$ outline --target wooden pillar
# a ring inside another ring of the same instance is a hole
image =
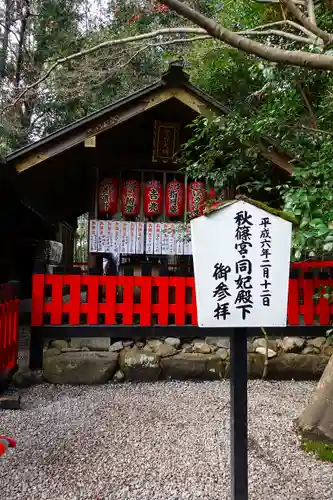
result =
[[[96,139],[95,141],[89,142],[85,141],[85,145],[87,153],[90,157],[91,180],[90,201],[89,207],[88,246],[88,268],[97,268],[97,255],[90,253],[89,247],[90,241],[90,219],[98,219],[98,195],[99,173],[99,167],[98,160],[96,152]]]

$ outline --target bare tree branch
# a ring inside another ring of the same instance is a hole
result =
[[[314,23],[304,14],[302,12],[295,4],[292,0],[280,0],[288,9],[299,22],[314,34],[321,38],[328,44],[332,43],[333,39],[333,34],[328,33],[320,28]]]
[[[294,41],[299,42],[305,45],[313,45],[319,46],[323,45],[317,42],[312,38],[306,38],[279,30],[272,29],[268,30],[256,31],[252,29],[252,30],[242,32],[242,34],[246,35],[265,36],[273,35],[286,38]]]
[[[274,62],[303,67],[308,67],[316,69],[333,70],[333,57],[328,55],[309,53],[308,52],[284,50],[276,47],[269,47],[256,41],[250,40],[245,37],[231,31],[189,7],[179,0],[158,0],[180,15],[191,21],[202,28],[213,37],[221,40],[231,46],[264,59]],[[314,34],[318,34],[311,29]],[[329,35],[323,32],[325,36]],[[312,28],[312,23],[309,24]]]
[[[188,27],[180,27],[178,28],[167,28],[156,30],[152,32],[119,39],[109,40],[89,48],[80,51],[56,60],[41,77],[22,91],[13,102],[4,107],[0,112],[2,114],[9,108],[17,104],[22,98],[28,92],[39,85],[48,78],[51,73],[59,66],[72,60],[111,46],[122,45],[133,42],[137,42],[143,40],[168,35],[190,33],[208,35],[204,29]]]
[[[273,22],[262,25],[257,26],[253,28],[243,31],[238,32],[238,34],[242,34],[249,31],[276,27],[274,26],[279,26],[284,25],[289,26],[306,34],[310,39],[312,37],[316,39],[319,38],[310,31],[308,30],[303,26],[291,20],[285,19],[284,20],[278,21]]]
[[[315,10],[314,5],[314,1],[312,0],[308,0],[308,8],[307,6],[308,13],[308,17],[311,22],[315,25],[317,25],[316,20]]]

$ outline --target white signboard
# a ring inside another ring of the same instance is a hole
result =
[[[202,216],[191,221],[194,267],[199,327],[271,327],[286,326],[292,224],[253,205],[242,201],[237,201],[207,216]]]
[[[96,220],[90,220],[89,240],[89,251],[93,253],[98,251],[98,221]]]

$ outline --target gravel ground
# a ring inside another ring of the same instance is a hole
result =
[[[229,382],[223,381],[201,383],[185,382],[109,385],[94,387],[58,387],[50,385],[37,386],[23,392],[23,411],[0,411],[0,433],[11,434],[17,439],[17,448],[0,458],[0,483],[2,500],[66,500],[83,499],[106,500],[230,500],[229,457]],[[321,462],[301,450],[292,423],[305,405],[316,384],[309,382],[274,382],[250,381],[249,386],[249,486],[251,500],[321,500],[333,498],[333,464]]]

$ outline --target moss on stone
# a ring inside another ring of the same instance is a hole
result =
[[[208,215],[218,210],[226,207],[238,201],[243,201],[253,205],[273,215],[281,218],[290,222],[295,225],[298,225],[297,219],[291,215],[281,210],[276,209],[271,207],[260,201],[254,200],[244,195],[236,195],[235,200],[229,200],[217,201],[213,202],[204,209],[204,215]]]
[[[319,441],[310,440],[303,437],[301,443],[302,449],[307,452],[312,453],[320,460],[325,461],[333,462],[333,444],[330,444]]]

